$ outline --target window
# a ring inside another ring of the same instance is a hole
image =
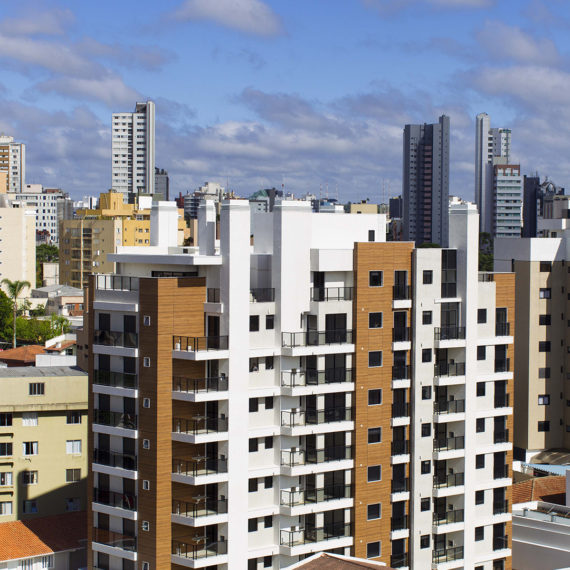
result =
[[[477,433],[481,433],[485,431],[485,418],[477,418],[476,421],[476,431]]]
[[[476,455],[476,469],[483,469],[485,466],[485,455],[483,454],[478,454],[480,455]]]
[[[145,491],[149,491],[150,489],[150,481],[148,480],[143,480],[142,485],[142,489]]]
[[[259,358],[255,357],[256,358],[250,358],[249,361],[249,372],[258,372],[259,370]]]
[[[540,272],[551,272],[552,268],[552,263],[550,262],[541,261],[540,264]]]
[[[150,570],[150,566],[149,562],[142,562],[142,570]]]
[[[264,445],[265,449],[272,449],[273,447],[273,436],[266,436],[264,440]]]
[[[272,566],[272,556],[270,555],[263,557],[263,567],[266,568],[271,568]]]
[[[420,548],[422,549],[429,548],[430,546],[430,535],[422,535],[420,538]]]
[[[81,502],[79,497],[74,497],[72,498],[67,498],[65,499],[66,511],[69,512],[79,511],[81,506]]]
[[[7,427],[12,426],[12,414],[10,413],[0,413],[0,427]]]
[[[37,441],[34,441],[30,442],[24,442],[22,443],[23,449],[23,455],[25,456],[36,455],[38,454],[38,443]]]
[[[549,314],[543,314],[539,315],[539,325],[551,325],[551,315]]]
[[[257,570],[257,559],[255,558],[253,559],[249,559],[248,562],[248,570]]]
[[[265,489],[269,489],[273,488],[273,477],[271,476],[266,476],[264,479],[264,487]]]
[[[274,328],[274,315],[272,314],[267,314],[265,318],[265,328],[268,330],[273,330]]]
[[[0,486],[12,486],[13,482],[13,476],[12,472],[2,472],[4,473],[0,473]]]
[[[551,297],[551,289],[549,288],[541,288],[539,291],[539,298],[542,299],[550,299]]]
[[[45,393],[45,383],[29,383],[29,395],[44,395]]]
[[[432,311],[423,311],[422,314],[422,324],[425,325],[431,325],[432,323]]]
[[[424,460],[422,461],[421,462],[421,474],[429,474],[431,471],[431,461],[429,460]]]
[[[381,465],[377,465],[373,466],[369,466],[367,469],[367,480],[368,482],[372,482],[381,481]]]
[[[67,424],[81,424],[81,412],[79,411],[68,411],[67,414]]]
[[[265,397],[265,406],[264,406],[266,410],[269,410],[274,408],[274,400],[272,396],[268,396],[270,397]]]
[[[25,427],[31,427],[38,426],[38,416],[37,412],[23,412],[22,415],[22,426]]]
[[[0,515],[12,515],[12,502],[8,501],[4,501],[6,502],[0,502]]]
[[[253,478],[248,480],[248,492],[257,492],[258,488],[258,482],[257,478]]]
[[[477,316],[477,320],[478,324],[483,324],[487,322],[487,310],[483,308],[484,309],[478,309]]]
[[[0,443],[0,456],[10,456],[13,454],[12,449],[12,443]]]
[[[37,501],[35,500],[24,500],[23,503],[23,512],[26,514],[33,514],[38,512],[38,508]]]
[[[150,367],[151,365],[150,357],[144,357],[143,360],[143,366],[146,367]]]
[[[265,357],[265,370],[273,370],[274,368],[274,357],[272,356],[268,357]]]
[[[257,530],[257,518],[253,518],[248,520],[248,532],[256,532]]]
[[[81,444],[82,444],[81,440],[67,440],[66,443],[66,453],[68,454],[72,454],[77,455],[81,454]]]
[[[539,352],[550,352],[551,348],[551,344],[550,341],[540,341],[539,344]]]
[[[429,511],[430,509],[430,498],[428,497],[426,498],[422,498],[420,502],[420,508],[422,512]]]
[[[477,360],[485,360],[486,358],[486,346],[477,346]]]
[[[422,349],[422,362],[424,363],[428,363],[432,361],[432,350],[428,348],[426,349]]]
[[[369,328],[382,328],[383,321],[382,316],[383,318],[383,313],[381,312],[372,312],[370,313],[369,314]]]
[[[484,382],[477,382],[476,389],[476,393],[477,397],[481,397],[485,396],[486,392],[486,383]]]
[[[433,282],[433,271],[431,270],[424,270],[423,273],[423,284],[432,284]]]
[[[382,404],[382,389],[370,389],[372,390],[368,390],[368,404],[369,406]]]
[[[542,395],[538,395],[538,405],[550,405],[550,395],[548,394],[544,394]]]
[[[550,430],[550,422],[548,421],[539,421],[538,424],[538,431],[541,432],[549,432]]]
[[[249,440],[249,452],[257,452],[258,450],[258,439],[256,438],[252,438],[250,439]]]
[[[431,399],[432,393],[432,387],[430,386],[422,386],[422,400],[427,400]]]
[[[421,436],[424,437],[429,437],[431,434],[431,424],[429,423],[423,423],[421,426]]]
[[[484,540],[484,527],[482,526],[475,528],[475,541],[480,541]]]
[[[368,241],[370,242],[374,242],[375,240],[375,230],[368,230]]]
[[[257,412],[259,407],[258,398],[250,398],[249,401],[249,411],[250,413],[255,412]]]
[[[375,558],[381,556],[381,544],[380,540],[375,542],[367,543],[367,558]]]
[[[249,328],[250,332],[255,332],[259,331],[259,315],[250,315],[249,320]]]
[[[382,365],[382,351],[369,351],[368,356],[369,363],[369,367],[381,367]]]
[[[143,519],[141,526],[142,530],[148,532],[150,529],[150,525],[149,521],[144,521]]]
[[[368,443],[371,444],[381,443],[382,439],[381,427],[378,427],[374,428],[369,428],[368,431]]]
[[[367,505],[367,520],[373,520],[380,519],[381,517],[381,503],[374,503],[376,504],[371,504]]]
[[[66,469],[66,482],[68,483],[75,482],[79,482],[81,478],[81,469],[79,468],[74,468],[72,469]]]
[[[272,528],[273,524],[273,517],[272,515],[268,515],[264,517],[264,528]]]
[[[143,449],[148,450],[149,450],[151,446],[150,445],[150,440],[148,439],[143,439]]]
[[[143,408],[149,409],[151,406],[151,402],[150,398],[143,398]]]
[[[369,274],[369,286],[372,287],[379,287],[383,285],[383,272],[381,271],[370,271]]]
[[[144,315],[143,318],[143,325],[146,326],[150,326],[151,324],[151,317],[148,315]]]
[[[485,491],[483,490],[477,490],[475,494],[475,504],[478,505],[484,504],[485,496]]]

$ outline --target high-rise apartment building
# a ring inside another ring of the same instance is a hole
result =
[[[446,248],[448,241],[449,162],[450,144],[450,118],[443,114],[435,124],[410,124],[405,126],[403,138],[403,198],[404,240],[414,241],[419,245],[425,242],[436,243]]]
[[[520,237],[522,225],[522,178],[520,174],[520,165],[511,164],[511,130],[504,128],[491,128],[489,115],[485,113],[479,113],[476,118],[475,169],[475,198],[480,214],[480,231],[489,233],[494,237]]]
[[[154,195],[155,191],[155,104],[151,101],[141,103],[137,102],[133,113],[114,113],[112,117],[112,189],[123,193],[124,201],[134,203],[135,197],[142,195]]]
[[[287,567],[313,552],[330,551],[384,561],[397,568],[510,568],[510,494],[512,369],[513,275],[478,274],[478,215],[473,205],[454,206],[450,216],[450,249],[414,249],[413,243],[386,243],[384,215],[314,214],[308,202],[278,200],[272,212],[251,214],[248,201],[232,200],[222,202],[219,243],[216,239],[216,213],[211,201],[199,207],[199,248],[177,248],[171,231],[175,215],[162,204],[154,205],[150,248],[129,249],[111,256],[121,274],[91,276],[87,325],[92,343],[89,366],[92,424],[90,481],[95,491],[90,513],[90,567],[164,569],[215,567],[232,570]]]
[[[20,143],[14,142],[14,138],[10,136],[0,135],[0,173],[6,173],[6,175],[1,177],[2,185],[0,188],[0,193],[11,192],[21,192],[25,184],[25,175],[26,165],[25,152],[26,148],[24,143]]]

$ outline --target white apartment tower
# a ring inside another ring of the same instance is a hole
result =
[[[520,237],[520,233],[522,221],[522,179],[519,165],[511,165],[511,130],[504,128],[490,128],[490,116],[486,113],[479,113],[476,118],[475,169],[475,198],[480,214],[480,232],[489,232],[492,236],[503,237]],[[517,179],[509,178],[507,183],[508,191],[504,190],[505,184],[503,170],[499,171],[497,181],[495,165],[508,166],[510,170],[518,169]]]
[[[0,173],[4,173],[0,179],[1,183],[0,193],[11,192],[20,193],[25,183],[25,152],[26,148],[24,143],[20,143],[14,142],[14,138],[10,136],[0,135]]]
[[[124,194],[125,202],[133,202],[135,197],[141,194],[153,195],[155,191],[155,104],[151,101],[137,102],[133,113],[114,113],[112,117],[112,188]]]
[[[152,207],[150,248],[122,248],[112,256],[118,274],[91,276],[88,313],[91,438],[90,484],[95,490],[89,510],[90,569],[137,570],[196,568],[238,570],[288,567],[314,552],[327,551],[383,561],[393,568],[510,570],[510,500],[512,353],[510,322],[514,317],[513,274],[478,274],[478,215],[474,205],[453,206],[449,221],[449,249],[415,249],[411,242],[385,242],[385,215],[314,214],[308,201],[278,200],[272,212],[252,213],[245,200],[222,201],[218,239],[214,202],[205,200],[198,212],[199,247],[176,247],[176,207],[162,202]]]

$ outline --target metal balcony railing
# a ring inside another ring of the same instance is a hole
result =
[[[226,473],[228,468],[227,459],[223,458],[198,457],[191,460],[177,459],[173,459],[172,474],[196,477],[199,476]]]
[[[97,290],[106,290],[129,291],[139,291],[139,278],[112,274],[101,274],[95,276],[95,286]]]
[[[182,418],[173,418],[173,432],[193,435],[197,435],[206,433],[227,432],[228,428],[228,418],[224,416],[218,417],[199,416],[190,419]]]
[[[447,376],[465,376],[465,363],[463,362],[454,363],[446,362],[439,362],[435,364],[434,374],[438,377]]]
[[[314,425],[337,422],[353,421],[353,408],[347,407],[341,407],[339,408],[331,408],[323,410],[285,410],[281,412],[281,425],[284,427],[292,427],[308,425]]]
[[[340,301],[351,301],[353,298],[353,287],[318,287],[311,289],[311,300],[315,302]]]
[[[114,347],[137,348],[138,344],[138,334],[134,332],[113,331],[107,330],[95,330],[93,342],[97,345],[111,346]]]
[[[136,511],[137,507],[137,498],[135,495],[126,493],[119,493],[104,489],[94,488],[93,491],[93,501],[96,503],[103,504],[108,506],[121,508],[127,510]]]
[[[434,478],[434,488],[445,488],[459,486],[464,486],[464,473],[454,473],[441,476],[437,474]]]
[[[437,564],[459,560],[464,558],[464,546],[458,546],[456,547],[438,550],[434,550],[432,556],[432,563]]]
[[[350,368],[332,368],[324,370],[309,369],[307,370],[281,371],[281,386],[294,387],[312,385],[319,385],[333,383],[354,382],[354,369]]]
[[[93,383],[99,385],[118,387],[124,388],[135,389],[137,388],[137,374],[115,372],[104,370],[94,370]]]
[[[396,365],[392,367],[392,380],[403,380],[411,378],[411,366],[407,365]]]
[[[390,558],[390,566],[393,568],[400,568],[409,566],[409,561],[408,563],[409,558],[407,553],[403,553],[401,554],[392,554]]]
[[[434,403],[434,414],[446,414],[461,413],[465,412],[465,399],[460,400],[438,401],[436,400]]]
[[[408,492],[410,488],[409,483],[408,477],[403,479],[393,479],[391,485],[391,493],[397,493]]]
[[[393,329],[392,342],[409,342],[411,338],[410,327],[399,327]]]
[[[346,329],[340,329],[334,330],[320,331],[312,330],[301,332],[290,333],[286,332],[282,332],[282,346],[289,348],[308,346],[319,346],[332,344],[353,343],[353,331]]]
[[[392,417],[394,418],[409,417],[409,404],[406,402],[397,402],[392,404]]]
[[[318,528],[292,529],[282,529],[280,532],[280,546],[292,547],[309,543],[314,543],[352,536],[352,523],[337,523]]]
[[[465,445],[464,436],[455,436],[457,437],[442,438],[438,438],[434,439],[434,450],[436,451],[459,450],[464,449]]]
[[[456,509],[448,511],[442,513],[440,512],[433,512],[433,524],[436,526],[464,522],[464,509]]]
[[[455,326],[447,326],[443,327],[437,327],[434,329],[435,341],[454,340],[461,340],[465,339],[465,327]]]
[[[509,539],[508,535],[504,535],[504,536],[497,537],[493,537],[493,549],[494,551],[498,550],[507,549],[509,548]]]
[[[511,359],[507,358],[505,359],[501,359],[495,360],[494,367],[494,369],[495,373],[508,372],[510,371],[510,360]]]
[[[173,350],[178,350],[191,352],[215,350],[228,350],[228,335],[222,336],[212,336],[198,337],[176,336],[173,337]]]
[[[508,500],[503,500],[501,501],[494,501],[493,504],[493,513],[494,515],[505,514],[509,512],[509,504]]]
[[[353,494],[353,486],[349,484],[347,485],[334,485],[321,488],[300,490],[294,489],[284,489],[280,491],[280,504],[283,506],[293,507],[307,504],[311,504],[343,499],[352,498]]]
[[[228,390],[228,377],[224,376],[204,378],[197,379],[178,376],[173,378],[173,386],[172,388],[174,392],[191,393],[213,392],[226,391]]]
[[[494,432],[494,442],[495,444],[504,443],[508,443],[509,441],[509,431],[510,430],[506,429],[505,430],[497,431]]]
[[[408,516],[406,515],[396,517],[392,516],[391,521],[391,531],[405,530],[409,528]]]
[[[254,303],[257,302],[259,303],[264,302],[275,302],[275,288],[254,288],[250,290],[250,302]]]
[[[100,410],[96,409],[93,413],[93,423],[113,427],[135,430],[137,429],[137,415],[123,412],[114,412],[106,410]]]
[[[196,518],[227,513],[227,499],[204,498],[206,499],[199,500],[192,502],[182,501],[174,499],[172,501],[172,514],[185,517]]]
[[[107,450],[97,449],[93,449],[93,462],[97,464],[129,470],[137,470],[137,456]]]
[[[393,440],[391,444],[391,452],[392,456],[399,455],[404,455],[409,453],[409,440]]]
[[[175,540],[172,541],[172,549],[171,554],[193,560],[197,560],[210,557],[219,556],[227,554],[227,541],[207,542],[205,538],[200,540],[200,544],[189,544]]]
[[[93,541],[97,543],[132,552],[132,551],[136,551],[137,543],[136,537],[129,535],[98,528],[93,528]]]
[[[297,449],[281,450],[281,465],[291,467],[302,465],[325,463],[335,461],[349,460],[353,458],[353,448],[349,446],[333,446],[328,448],[318,449],[311,449],[305,450]]]
[[[510,336],[510,323],[506,322],[497,322],[495,326],[495,336]]]

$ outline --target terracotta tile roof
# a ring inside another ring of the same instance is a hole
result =
[[[356,570],[360,568],[365,568],[377,570],[394,570],[377,562],[368,561],[363,559],[338,555],[333,555],[326,553],[320,553],[293,566],[294,570]]]
[[[528,480],[513,484],[512,489],[512,498],[513,504],[535,501],[543,501],[558,504],[564,504],[565,500],[566,486],[566,476],[547,476],[545,477],[534,477]]]
[[[66,341],[62,343],[59,347],[53,346],[49,346],[51,347],[44,348],[45,352],[56,352],[58,353],[76,344],[76,341],[72,340],[68,341]]]
[[[0,351],[0,361],[11,362],[16,361],[35,364],[35,356],[38,354],[43,354],[45,351],[45,347],[41,345],[29,345]]]
[[[77,512],[29,520],[0,523],[0,561],[4,561],[30,557],[51,554],[56,552],[74,549],[82,547],[87,537],[87,516],[85,511]]]

